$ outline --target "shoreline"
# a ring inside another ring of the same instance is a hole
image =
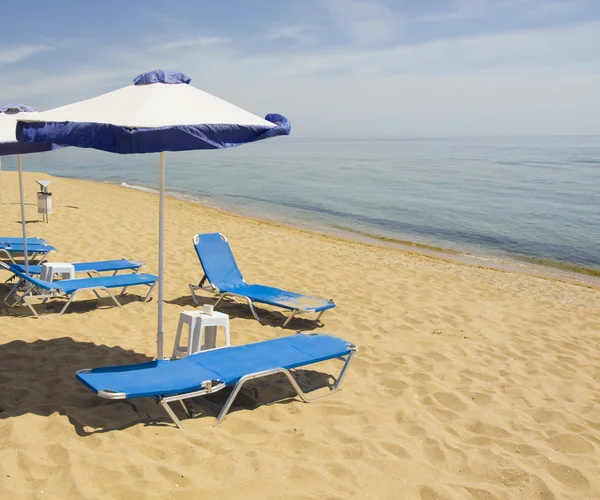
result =
[[[573,263],[553,261],[542,257],[496,256],[476,254],[375,234],[360,230],[338,225],[323,225],[290,218],[271,216],[267,214],[255,215],[241,213],[233,207],[224,207],[209,203],[200,196],[179,191],[167,189],[166,197],[194,204],[231,216],[246,219],[258,223],[283,227],[319,234],[330,238],[378,247],[394,249],[435,259],[481,268],[561,281],[600,289],[600,270]],[[158,189],[144,185],[130,184],[125,181],[107,181],[47,174],[42,174],[53,177],[113,186],[154,195],[159,195]]]
[[[4,307],[8,287],[0,287],[0,319],[3,399],[0,418],[6,474],[0,493],[7,498],[63,498],[95,497],[160,499],[218,495],[233,499],[247,497],[248,490],[262,498],[279,498],[287,492],[305,492],[308,480],[313,498],[351,498],[367,494],[379,498],[596,498],[600,489],[600,411],[598,407],[600,352],[600,288],[471,265],[387,246],[244,216],[169,195],[165,201],[163,340],[166,354],[176,344],[181,315],[215,302],[213,293],[198,290],[199,303],[193,301],[188,284],[197,283],[204,271],[192,244],[192,234],[219,232],[227,236],[237,264],[247,281],[332,300],[337,304],[316,323],[314,315],[299,316],[284,328],[287,311],[257,303],[258,322],[244,302],[223,301],[217,309],[229,318],[232,347],[293,336],[297,331],[338,337],[360,348],[338,393],[309,405],[298,399],[286,380],[276,376],[248,382],[222,425],[213,426],[225,400],[218,395],[190,400],[196,418],[186,418],[184,408],[172,407],[186,428],[179,431],[153,398],[105,401],[75,380],[77,370],[149,362],[157,356],[157,294],[143,304],[147,289],[129,288],[118,308],[108,296],[83,290],[60,318],[56,316],[64,304],[62,300],[35,301],[35,308],[49,319],[36,320],[27,306]],[[51,176],[54,212],[44,224],[34,202],[25,207],[29,236],[44,237],[56,247],[55,262],[88,262],[127,258],[145,263],[144,273],[157,274],[158,197],[113,184]],[[342,366],[336,359],[292,370],[304,393],[326,396]],[[1,174],[5,188],[0,213],[7,234],[18,234],[21,222],[17,176]],[[40,172],[24,172],[24,193],[28,202],[35,201]],[[197,474],[210,469],[215,475]],[[217,334],[220,347],[226,339]]]
[[[225,208],[209,204],[198,196],[167,189],[166,196],[195,204],[233,216],[248,219],[258,223],[272,224],[320,234],[328,237],[380,247],[395,249],[428,257],[486,269],[522,274],[535,277],[564,281],[575,284],[600,288],[600,270],[575,264],[555,262],[541,257],[505,258],[473,254],[431,245],[377,235],[343,226],[324,226],[307,222],[304,226],[293,223],[300,221],[282,220],[275,217],[266,219],[254,215],[242,214],[231,208]],[[158,190],[149,186],[135,185],[126,182],[77,179],[97,183],[114,185],[127,189],[158,195]]]

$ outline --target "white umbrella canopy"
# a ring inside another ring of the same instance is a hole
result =
[[[164,210],[166,151],[186,151],[200,149],[224,149],[280,135],[289,135],[291,127],[287,119],[281,115],[270,114],[262,118],[190,85],[191,79],[184,74],[163,70],[156,70],[136,76],[133,85],[90,99],[39,113],[34,117],[24,117],[18,121],[16,133],[19,142],[48,142],[124,154],[160,152],[159,267],[157,354],[158,359],[163,358],[164,241]]]
[[[26,117],[34,117],[36,113],[33,108],[22,104],[7,105],[9,106],[0,107],[0,157],[7,155],[17,155],[17,161],[19,180],[21,212],[23,241],[23,246],[25,273],[29,273],[28,255],[24,201],[21,154],[32,153],[52,150],[55,146],[51,143],[37,142],[22,143],[17,141],[16,132],[17,118]]]

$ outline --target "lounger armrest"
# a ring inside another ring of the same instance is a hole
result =
[[[105,399],[126,399],[127,395],[124,393],[120,392],[116,392],[109,390],[101,390],[96,394],[101,397]]]

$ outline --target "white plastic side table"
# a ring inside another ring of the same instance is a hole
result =
[[[184,311],[180,315],[172,357],[174,359],[185,356],[205,350],[216,348],[216,340],[219,326],[223,328],[225,337],[225,347],[230,347],[230,339],[229,316],[226,314],[214,311],[210,316],[201,311]],[[184,325],[188,325],[188,338],[187,345],[181,345],[181,339]]]
[[[73,264],[68,263],[56,262],[44,262],[41,267],[40,279],[44,281],[51,282],[54,280],[54,276],[57,274],[61,275],[62,279],[75,279],[75,272]]]

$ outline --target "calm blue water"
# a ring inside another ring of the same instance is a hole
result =
[[[169,189],[191,195],[210,204],[245,214],[319,227],[342,226],[374,234],[491,256],[534,256],[600,268],[600,137],[578,137],[464,138],[441,139],[295,139],[289,136],[229,150],[167,153],[167,181]],[[26,157],[25,168],[57,175],[156,187],[158,180],[158,155],[121,156],[89,150],[68,149]],[[3,168],[14,169],[14,159],[4,159]]]

